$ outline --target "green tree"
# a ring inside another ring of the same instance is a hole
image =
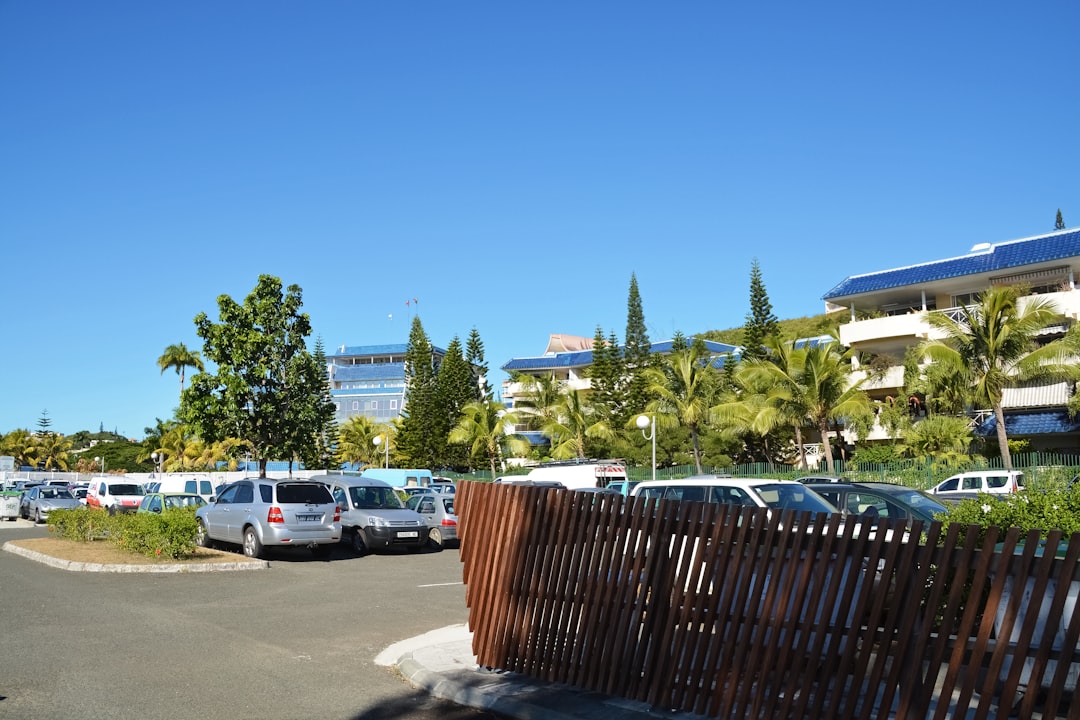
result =
[[[592,362],[587,372],[590,382],[591,403],[610,417],[613,423],[618,423],[617,418],[624,414],[626,394],[626,376],[625,365],[616,338],[612,332],[608,339],[604,339],[602,329],[598,326],[594,335],[592,349]]]
[[[485,358],[484,345],[475,326],[471,331],[466,343],[465,359],[469,363],[474,380],[473,384],[476,390],[476,400],[491,399],[493,390],[489,383],[488,374],[489,370]]]
[[[38,430],[39,434],[48,434],[53,432],[51,428],[52,424],[52,420],[49,416],[48,410],[44,409],[37,422]]]
[[[930,312],[927,318],[928,323],[945,337],[938,339],[930,339],[920,344],[918,351],[936,365],[944,378],[959,378],[961,383],[972,388],[972,397],[976,402],[992,409],[996,421],[998,443],[1005,468],[1012,469],[1002,402],[1003,390],[1029,377],[1046,376],[1056,372],[1067,374],[1071,370],[1069,362],[1050,361],[1055,351],[1065,348],[1060,342],[1032,355],[1040,331],[1061,318],[1052,302],[1037,296],[1028,297],[1021,308],[1020,300],[1025,290],[1014,286],[993,286],[982,294],[978,305],[962,308],[959,318],[942,311]]]
[[[204,365],[200,351],[190,351],[183,342],[168,346],[157,361],[161,374],[171,368],[175,370],[179,377],[180,387],[180,393],[183,393],[185,381],[185,369],[190,367],[196,369],[200,372],[204,370]]]
[[[627,320],[623,356],[624,370],[627,376],[625,395],[624,411],[612,418],[612,422],[621,425],[632,415],[639,413],[646,406],[648,399],[648,381],[643,372],[651,363],[651,344],[646,328],[642,302],[635,274],[632,273],[627,303]]]
[[[755,258],[752,262],[750,282],[750,311],[746,318],[743,335],[743,359],[751,358],[762,359],[767,353],[765,346],[767,339],[780,335],[779,323],[772,310],[771,303],[764,285],[758,260]]]
[[[662,358],[659,364],[646,369],[645,374],[648,384],[648,391],[653,398],[645,409],[655,414],[658,430],[674,425],[689,429],[694,461],[698,475],[702,472],[700,435],[709,419],[710,409],[714,403],[718,381],[717,372],[703,341],[696,339],[688,347],[682,334],[677,332],[672,352]]]
[[[554,409],[554,417],[548,420],[542,428],[543,434],[551,440],[551,456],[556,459],[586,458],[589,439],[604,441],[614,438],[615,434],[607,420],[588,400],[587,394],[580,390],[564,387],[561,392],[559,401]]]
[[[0,454],[8,455],[13,457],[16,468],[27,467],[37,467],[39,459],[39,447],[35,437],[26,429],[16,429],[3,436],[2,447]]]
[[[463,409],[467,403],[479,400],[476,379],[471,366],[465,360],[459,339],[455,336],[448,345],[436,375],[436,431],[437,437],[445,439],[439,448],[436,467],[464,468],[469,466],[468,448],[461,444],[449,441],[450,430],[456,425]]]
[[[334,463],[334,441],[337,434],[336,409],[330,391],[327,359],[321,336],[317,336],[312,357],[322,379],[320,395],[322,400],[314,406],[322,411],[316,423],[316,437],[309,453],[301,457],[307,468],[331,468]]]
[[[1066,228],[1060,208],[1057,211],[1055,226],[1055,230],[1062,230],[1066,229]]]
[[[806,423],[818,430],[822,441],[828,471],[832,473],[834,460],[829,435],[831,426],[835,423],[856,419],[863,422],[872,415],[872,403],[861,387],[862,381],[852,382],[850,374],[850,351],[843,348],[835,337],[832,342],[808,343],[796,348],[793,344],[774,341],[771,345],[774,354],[770,360],[748,362],[744,371],[756,387],[767,388],[767,405],[773,407],[782,421],[794,424],[800,414]]]
[[[56,433],[47,432],[37,437],[37,464],[47,470],[55,469],[60,470],[67,470],[71,444],[68,439]]]
[[[561,398],[561,384],[551,375],[536,376],[514,373],[513,381],[521,384],[523,391],[514,408],[518,422],[526,424],[529,429],[538,431],[546,424],[556,419]]]
[[[384,433],[385,429],[377,426],[370,417],[362,415],[354,415],[340,425],[337,437],[337,460],[342,463],[354,464],[361,468],[367,465],[381,465],[382,448],[375,446],[373,441],[375,437]]]
[[[444,426],[440,421],[436,392],[436,366],[432,347],[418,315],[413,318],[405,356],[405,395],[401,426],[395,450],[410,466],[431,468],[438,467],[439,453],[447,438]]]
[[[970,422],[966,418],[943,415],[935,415],[926,418],[915,424],[907,431],[904,441],[904,447],[909,454],[915,457],[932,457],[937,460],[953,462],[968,459],[968,451],[973,438]]]
[[[523,456],[529,452],[529,444],[527,440],[508,431],[520,420],[516,412],[506,409],[502,403],[489,400],[470,401],[463,407],[457,423],[449,434],[449,442],[468,446],[471,458],[481,458],[487,461],[493,477],[497,474],[504,451],[513,456]]]
[[[203,355],[216,365],[216,372],[198,372],[182,395],[181,415],[204,442],[214,443],[235,436],[250,443],[259,465],[259,477],[266,477],[266,464],[270,458],[294,459],[312,452],[320,433],[333,421],[333,405],[325,402],[325,371],[319,368],[304,344],[311,331],[310,318],[302,310],[302,290],[294,284],[283,291],[281,279],[262,274],[255,289],[239,304],[227,295],[218,296],[219,322],[212,322],[204,312],[195,317],[196,332],[204,342]]]

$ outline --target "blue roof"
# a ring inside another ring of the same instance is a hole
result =
[[[1049,434],[1070,433],[1080,431],[1080,416],[1076,419],[1070,419],[1066,410],[1025,413],[1009,413],[1005,415],[1006,432],[1010,436],[1019,436]],[[996,432],[996,418],[992,415],[975,428],[975,434],[981,436],[993,436]]]
[[[552,354],[538,357],[516,358],[512,359],[502,366],[502,370],[535,370],[553,368],[586,367],[593,363],[593,354],[591,350]],[[707,348],[712,355],[722,355],[731,354],[737,356],[742,355],[740,347],[712,341],[704,341]],[[670,353],[674,342],[669,340],[650,344],[650,354],[659,353],[663,354]],[[721,368],[724,363],[720,360],[713,364]]]
[[[405,376],[405,367],[403,363],[381,363],[335,366],[332,379],[336,382],[366,380],[379,380],[392,379],[403,380]]]
[[[822,296],[824,300],[850,296],[982,273],[999,272],[1034,264],[1072,258],[1080,256],[1080,229],[1072,229],[1045,235],[992,245],[988,249],[973,252],[963,256],[867,274],[850,276]]]

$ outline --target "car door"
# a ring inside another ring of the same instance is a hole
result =
[[[236,492],[227,514],[227,538],[229,542],[241,543],[243,539],[243,530],[249,519],[259,520],[254,515],[254,507],[255,501],[253,484],[249,481],[241,481],[236,484]]]
[[[228,539],[228,520],[232,507],[232,503],[237,491],[237,485],[230,485],[220,494],[215,503],[208,505],[203,515],[206,520],[207,533],[210,538],[224,541]]]

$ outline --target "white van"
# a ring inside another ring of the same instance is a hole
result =
[[[626,467],[618,460],[595,462],[557,462],[544,464],[530,471],[523,479],[535,483],[557,483],[567,489],[604,488],[614,482],[627,483]]]
[[[631,492],[631,497],[643,497],[653,499],[670,499],[682,501],[696,501],[784,510],[809,511],[814,513],[835,514],[841,512],[816,492],[798,482],[785,480],[735,478],[712,476],[698,476],[675,480],[661,480],[640,482]]]
[[[154,492],[164,493],[195,494],[200,495],[208,504],[215,500],[214,484],[210,479],[205,477],[163,476],[155,485]]]
[[[341,541],[351,544],[355,552],[362,556],[375,549],[400,548],[417,551],[425,547],[429,541],[429,530],[426,520],[419,514],[403,505],[394,487],[384,481],[366,476],[318,475],[309,480],[328,486],[340,510]]]
[[[1024,488],[1024,473],[1020,471],[998,469],[966,472],[955,475],[942,482],[930,490],[931,494],[960,499],[974,497],[981,493],[1006,495],[1021,492]]]
[[[101,508],[112,514],[120,512],[135,512],[141,503],[144,492],[143,487],[139,484],[122,477],[113,478],[95,478],[89,485],[87,490],[86,505],[91,508]]]

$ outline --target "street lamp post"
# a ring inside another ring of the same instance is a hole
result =
[[[651,440],[652,450],[652,461],[651,465],[652,469],[652,480],[656,481],[656,436],[655,413],[648,415],[642,414],[637,417],[636,422],[637,427],[641,429],[644,439]],[[650,428],[650,432],[646,435],[645,428]]]
[[[101,474],[104,475],[105,473],[105,461],[104,457],[95,457],[95,462],[98,463],[101,470]]]
[[[155,452],[151,454],[151,458],[155,465],[155,475],[159,477],[162,473],[162,465],[165,457],[163,452]]]
[[[385,457],[385,467],[389,468],[389,440],[388,436],[379,435],[373,438],[373,443],[377,449],[381,444],[384,445]]]

